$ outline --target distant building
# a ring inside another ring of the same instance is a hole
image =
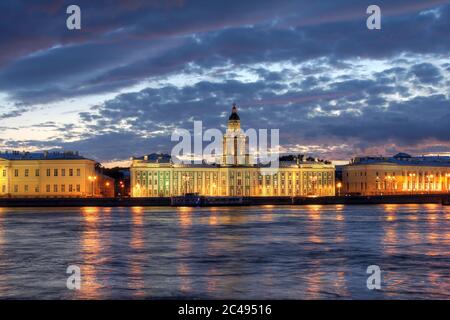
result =
[[[342,193],[347,194],[374,195],[393,194],[414,194],[431,193],[450,192],[450,157],[429,156],[417,157],[413,157],[404,153],[400,153],[392,157],[359,157],[354,159],[352,163],[343,167],[342,176],[343,182],[342,189]]]
[[[96,162],[92,160],[84,158],[75,152],[44,152],[40,153],[20,152],[15,151],[0,153],[0,197],[106,197],[113,196],[114,180],[101,174],[96,171]]]
[[[311,161],[282,161],[278,170],[272,172],[256,165],[250,165],[248,160],[247,137],[240,133],[240,119],[237,113],[237,107],[233,105],[226,132],[224,136],[224,146],[220,164],[174,164],[169,155],[152,154],[144,157],[133,158],[130,170],[131,180],[131,196],[138,197],[178,196],[188,193],[196,193],[209,196],[332,196],[335,192],[334,166],[330,163]]]
[[[103,168],[102,171],[104,174],[114,179],[114,195],[117,197],[128,197],[130,194],[129,189],[130,191],[130,172],[129,168],[119,167],[113,168]]]

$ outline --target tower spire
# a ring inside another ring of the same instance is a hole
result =
[[[235,101],[232,106],[232,110],[231,114],[229,118],[230,121],[240,121],[240,119],[237,113],[237,107]]]

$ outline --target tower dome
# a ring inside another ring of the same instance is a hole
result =
[[[237,110],[236,103],[233,103],[232,112],[229,118],[230,121],[240,121],[240,119],[237,113]]]

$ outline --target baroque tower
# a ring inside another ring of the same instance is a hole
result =
[[[228,121],[227,129],[223,139],[223,148],[222,165],[236,166],[239,165],[248,165],[248,141],[246,136],[241,128],[239,116],[237,112],[237,108],[235,103],[233,103],[232,111]]]

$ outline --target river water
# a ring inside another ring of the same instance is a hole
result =
[[[192,298],[221,299],[450,299],[450,207],[431,205],[398,205],[352,206],[334,205],[195,208],[147,207],[119,208],[0,208],[0,299],[188,299]],[[367,286],[367,267],[376,264],[381,270],[381,290],[369,290]],[[81,290],[69,290],[66,285],[69,275],[65,272],[70,265],[80,267]]]

